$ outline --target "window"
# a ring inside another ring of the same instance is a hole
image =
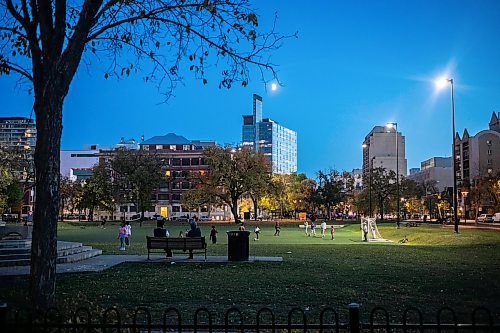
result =
[[[492,155],[492,150],[490,149],[489,148],[487,154],[490,155]]]
[[[182,189],[190,189],[190,183],[188,182],[182,182]]]
[[[169,195],[167,194],[158,194],[158,200],[160,201],[164,200],[163,201],[169,200]]]
[[[199,165],[199,158],[191,158],[191,165]]]
[[[190,147],[191,149],[190,145],[183,145],[183,150],[187,151],[185,150],[191,150]]]
[[[491,140],[487,140],[486,143],[489,147],[490,146],[492,145],[492,141]]]
[[[175,170],[173,174],[175,178],[176,177],[181,177],[183,176],[183,172],[180,170]]]
[[[130,206],[129,209],[130,212],[137,212],[137,207],[135,206]]]
[[[172,206],[172,212],[180,212],[180,206]]]
[[[206,158],[201,158],[201,162],[200,165],[207,165],[207,163],[205,159]]]
[[[190,159],[188,158],[183,158],[182,161],[182,166],[190,166]]]
[[[493,160],[492,159],[488,159],[487,161],[487,165],[492,165],[493,164]]]
[[[173,185],[173,189],[181,189],[181,182],[174,182]]]
[[[176,150],[176,145],[170,145],[170,150]]]
[[[180,195],[181,194],[172,194],[171,199],[174,201],[179,201],[181,200]]]
[[[163,146],[161,145],[156,145],[156,150],[162,150],[163,148]]]
[[[181,165],[181,161],[180,158],[173,158],[172,161],[172,165],[175,166],[179,166]]]
[[[169,187],[169,183],[167,182],[161,182],[159,186],[159,190],[163,192],[167,191]]]

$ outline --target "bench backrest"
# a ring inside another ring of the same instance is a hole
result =
[[[184,238],[164,237],[153,237],[147,236],[147,247],[150,249],[179,249],[183,250],[196,249],[205,249],[206,247],[205,237],[188,237]]]

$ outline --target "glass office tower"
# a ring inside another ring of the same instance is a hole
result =
[[[242,146],[250,148],[264,153],[272,163],[273,173],[282,174],[297,173],[297,133],[268,118],[262,120],[262,97],[253,94],[253,115],[243,115],[242,140]]]

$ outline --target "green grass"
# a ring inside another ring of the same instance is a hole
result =
[[[320,307],[330,306],[343,311],[350,302],[360,302],[365,311],[381,305],[400,318],[404,307],[411,306],[421,307],[427,319],[434,320],[436,311],[445,304],[457,310],[461,321],[470,322],[470,313],[474,307],[481,305],[490,308],[500,319],[500,231],[464,229],[457,235],[452,229],[435,226],[405,227],[397,230],[392,223],[379,225],[380,234],[395,242],[380,244],[362,242],[358,224],[347,225],[343,228],[336,228],[335,241],[329,240],[329,229],[326,239],[307,237],[297,224],[282,224],[281,237],[275,237],[273,224],[261,224],[261,241],[250,241],[250,255],[283,256],[283,262],[166,264],[162,263],[126,263],[100,273],[58,275],[58,297],[61,304],[87,304],[100,308],[114,305],[130,309],[143,304],[153,309],[160,319],[159,311],[170,306],[176,306],[191,317],[195,308],[206,306],[220,315],[221,310],[236,306],[252,317],[260,307],[271,307],[281,319],[294,306],[306,308],[317,321]],[[75,225],[59,224],[59,240],[76,241],[105,250],[102,254],[118,254],[117,225],[110,224],[104,229],[86,224]],[[153,224],[148,223],[141,227],[133,225],[131,245],[126,254],[146,254],[145,235],[152,235]],[[235,229],[234,224],[217,224],[219,235],[218,245],[208,244],[208,255],[227,255],[227,238],[224,231]],[[26,293],[11,289],[12,285],[26,285],[25,277],[8,281],[0,279],[0,291],[15,302],[23,298]],[[173,236],[186,229],[188,225],[177,225],[170,223],[167,228]],[[209,236],[210,223],[201,225],[203,235]],[[398,244],[398,240],[406,236],[410,243]],[[249,223],[247,230],[253,231],[253,224]]]

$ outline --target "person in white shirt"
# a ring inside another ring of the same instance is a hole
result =
[[[130,246],[131,227],[130,223],[131,222],[127,221],[125,227],[126,232],[125,239],[125,244],[128,246]]]
[[[257,225],[254,230],[255,234],[256,234],[256,238],[253,240],[255,241],[259,240],[260,230],[260,229]]]
[[[326,229],[327,226],[325,221],[324,220],[321,224],[321,234],[323,239],[325,237],[325,233]]]
[[[304,222],[305,232],[306,236],[310,236],[309,235],[308,231],[309,225],[307,221]]]

